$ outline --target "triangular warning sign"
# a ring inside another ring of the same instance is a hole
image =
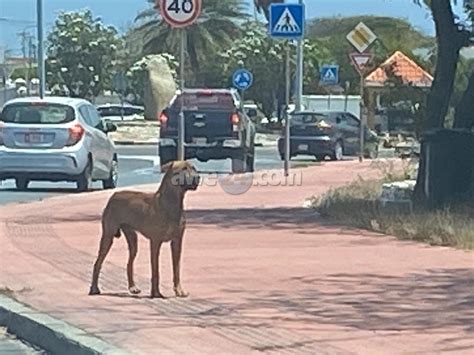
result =
[[[286,8],[279,19],[274,27],[273,32],[276,33],[300,33],[301,31],[300,27],[295,20],[294,16],[292,14],[288,8]]]
[[[336,77],[331,69],[330,69],[328,70],[327,70],[325,74],[323,80],[324,78],[324,82],[325,81],[331,82],[336,80]]]
[[[369,53],[352,53],[350,56],[352,62],[356,69],[360,74],[364,73],[365,70],[368,65],[372,59],[373,55]]]

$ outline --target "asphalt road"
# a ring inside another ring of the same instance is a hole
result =
[[[120,146],[117,148],[119,155],[119,187],[125,187],[144,184],[159,183],[161,177],[159,173],[159,159],[157,155],[157,146],[149,145],[151,146]],[[3,182],[0,186],[0,204],[15,203],[22,203],[39,200],[50,197],[70,193],[75,193],[75,184],[69,183],[32,182],[28,191],[16,191],[13,180],[8,180]],[[261,147],[256,150],[256,170],[277,169],[284,167],[280,159],[276,147]],[[201,173],[229,173],[231,169],[231,160],[221,160],[219,161],[210,161],[205,163],[193,161]],[[298,158],[291,161],[294,166],[301,165],[312,165],[318,163],[311,157],[305,160],[305,157]],[[95,188],[100,189],[102,183],[95,183]]]
[[[26,344],[10,335],[6,333],[4,329],[0,327],[0,354],[17,355],[35,355],[46,354],[45,352],[35,349]]]

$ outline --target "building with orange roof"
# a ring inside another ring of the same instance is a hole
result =
[[[368,126],[373,129],[381,122],[376,122],[376,106],[380,106],[381,97],[390,90],[394,90],[395,86],[404,86],[428,91],[431,87],[433,82],[433,76],[416,63],[416,62],[400,51],[396,51],[376,69],[371,72],[365,77],[364,84],[366,91]],[[411,99],[407,96],[407,100]]]
[[[384,87],[390,77],[393,76],[400,79],[403,84],[423,88],[430,88],[433,81],[433,77],[405,54],[400,51],[397,51],[391,56],[375,70],[365,77],[365,87],[369,88],[372,87]]]

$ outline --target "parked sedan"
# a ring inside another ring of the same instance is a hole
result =
[[[360,147],[360,120],[350,113],[346,112],[326,111],[328,112],[304,112],[294,113],[291,115],[290,134],[290,156],[295,157],[299,155],[313,155],[319,160],[324,160],[327,156],[334,160],[342,160],[344,155],[358,155]],[[365,147],[364,156],[371,158],[376,158],[378,153],[378,138],[376,134],[368,129],[366,129],[365,136]],[[281,158],[284,159],[285,143],[283,135],[278,141],[278,147]]]
[[[108,133],[115,131],[117,127],[111,123],[103,121],[92,104],[85,100],[60,97],[48,97],[44,99],[34,98],[15,99],[6,103],[0,115],[0,180],[15,179],[17,188],[23,190],[27,189],[30,181],[67,181],[76,182],[78,191],[86,191],[90,189],[93,181],[102,181],[104,188],[109,189],[116,187],[118,175],[118,163],[117,154],[112,140],[108,137]]]

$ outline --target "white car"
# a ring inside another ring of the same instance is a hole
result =
[[[0,180],[15,179],[17,188],[23,190],[27,189],[30,181],[68,181],[75,182],[79,191],[89,191],[93,181],[102,181],[104,189],[116,188],[118,175],[118,159],[115,146],[107,134],[118,129],[115,125],[102,119],[93,105],[86,100],[61,97],[47,97],[43,99],[28,97],[9,101],[4,106],[0,116]]]

